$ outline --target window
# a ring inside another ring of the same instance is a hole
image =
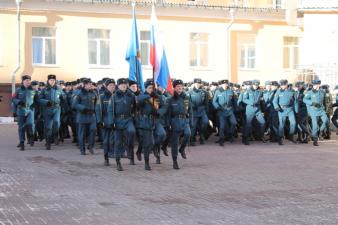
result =
[[[205,33],[191,33],[190,36],[190,66],[195,67],[207,67],[209,62],[208,61],[208,41],[209,35]]]
[[[102,66],[106,66],[110,65],[110,30],[98,29],[88,29],[88,52],[89,64],[92,65]]]
[[[56,29],[54,28],[37,27],[33,27],[32,30],[32,40],[33,60],[33,64],[40,65],[49,65],[56,64]]]
[[[295,69],[299,62],[299,55],[298,38],[296,37],[284,37],[283,57],[283,68],[286,69]]]
[[[253,44],[241,44],[240,49],[240,68],[245,69],[253,69],[255,68],[256,60],[255,45]]]
[[[140,38],[141,56],[141,64],[145,66],[149,66],[150,64],[150,31],[141,31],[140,34]]]

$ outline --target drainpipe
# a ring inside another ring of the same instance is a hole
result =
[[[21,56],[20,58],[21,48],[20,41],[21,33],[20,12],[20,8],[23,1],[24,0],[16,0],[17,12],[17,49],[18,47],[17,52],[18,50],[17,54],[18,58],[17,59],[17,65],[15,69],[13,70],[12,77],[12,96],[15,92],[16,74],[19,70],[21,67]]]
[[[231,54],[230,55],[231,49],[231,28],[234,23],[235,17],[235,11],[232,7],[229,11],[230,17],[231,18],[230,22],[227,26],[226,28],[227,36],[227,52],[226,50],[227,56],[227,62],[226,62],[228,73],[228,78],[230,81],[231,75],[231,58],[230,60]]]

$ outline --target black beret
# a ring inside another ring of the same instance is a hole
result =
[[[31,82],[31,85],[34,86],[39,85],[39,82],[35,80]]]
[[[144,84],[145,88],[146,88],[151,85],[155,85],[154,84],[153,80],[147,80]]]
[[[130,80],[128,80],[129,86],[136,84],[138,83],[136,81],[128,79]]]
[[[217,82],[221,85],[222,84],[229,84],[229,81],[227,80],[220,80]]]
[[[314,85],[318,85],[319,84],[320,85],[321,84],[321,80],[313,80],[312,83]]]
[[[184,85],[183,81],[179,79],[175,80],[173,82],[173,87],[176,87],[178,85]]]
[[[115,80],[113,79],[109,79],[105,80],[105,86],[107,86],[112,83],[115,84]]]
[[[199,78],[195,78],[193,81],[193,83],[197,83],[201,84],[202,82],[203,81]]]
[[[50,75],[49,74],[47,78],[48,80],[52,79],[56,80],[56,75],[51,74]]]
[[[31,76],[29,75],[23,75],[22,77],[22,81],[26,80],[27,79],[31,80]]]
[[[281,80],[279,82],[280,85],[287,85],[288,83],[289,82],[285,79]]]
[[[117,81],[117,85],[124,84],[128,84],[128,79],[124,78],[119,78]]]

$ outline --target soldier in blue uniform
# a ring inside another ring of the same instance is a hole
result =
[[[27,131],[29,141],[32,147],[34,143],[34,107],[37,102],[37,91],[32,88],[31,83],[31,77],[28,75],[23,75],[22,78],[22,85],[16,91],[13,97],[12,102],[14,106],[15,111],[14,112],[18,118],[17,121],[18,125],[19,143],[19,147],[21,151],[25,150],[24,142],[25,140],[25,135]]]
[[[218,119],[219,135],[219,140],[218,142],[220,146],[224,146],[225,137],[225,131],[227,131],[227,136],[232,144],[233,140],[235,127],[237,123],[234,113],[236,106],[236,102],[235,93],[229,87],[229,80],[221,80],[218,84],[222,86],[216,90],[213,99],[213,105],[217,112]]]
[[[60,126],[60,122],[61,104],[65,99],[63,91],[56,84],[56,75],[48,75],[47,87],[41,92],[39,98],[39,102],[43,107],[44,122],[45,128],[46,147],[47,151],[51,149],[51,143],[54,142],[57,146],[59,142],[58,135]]]
[[[123,168],[121,164],[120,160],[123,155],[124,151],[124,143],[127,143],[128,154],[130,161],[130,165],[135,165],[134,158],[134,141],[136,132],[135,127],[133,123],[135,112],[136,106],[135,95],[130,91],[128,91],[128,79],[121,78],[116,81],[118,88],[113,96],[113,103],[109,110],[113,113],[109,113],[113,118],[115,128],[114,141],[114,148],[117,167],[117,171],[123,171]]]
[[[305,95],[305,84],[303,81],[299,81],[295,83],[296,99],[297,103],[295,108],[295,112],[297,125],[296,130],[297,128],[297,132],[298,138],[297,136],[297,141],[301,143],[308,143],[309,139],[310,139],[309,122],[307,108],[306,104],[302,101]]]
[[[242,101],[246,104],[245,115],[245,124],[243,138],[243,143],[246,145],[250,145],[249,140],[252,134],[252,124],[254,117],[257,120],[259,128],[257,131],[259,135],[259,138],[264,142],[265,142],[264,137],[265,121],[262,110],[262,105],[264,104],[263,93],[261,90],[259,90],[260,81],[256,80],[252,80],[252,87],[248,88],[247,91],[244,92]]]
[[[138,112],[136,120],[136,125],[138,132],[140,140],[143,140],[139,143],[143,146],[142,147],[144,155],[145,165],[145,170],[151,170],[149,162],[149,155],[154,146],[154,133],[159,107],[159,97],[156,93],[154,89],[154,83],[151,79],[145,82],[145,92],[137,96],[137,100]]]
[[[278,135],[279,140],[278,141],[279,145],[283,145],[284,129],[287,118],[289,121],[289,128],[288,137],[287,137],[291,142],[295,143],[294,138],[294,136],[296,125],[295,113],[294,112],[297,107],[298,102],[296,100],[296,95],[294,91],[295,90],[289,89],[288,81],[286,80],[281,80],[280,83],[280,89],[276,92],[275,97],[273,101],[273,104],[276,111],[278,111],[279,124]]]
[[[308,112],[311,118],[312,130],[312,134],[313,144],[314,146],[318,146],[318,132],[319,134],[319,131],[322,136],[326,131],[329,120],[325,111],[324,104],[325,93],[320,89],[321,81],[319,80],[313,80],[312,85],[313,83],[313,87],[312,90],[308,91],[305,95],[303,99],[304,103],[308,106]],[[319,119],[320,117],[322,123],[320,127],[319,126]]]
[[[193,82],[193,87],[187,94],[189,95],[192,106],[193,112],[193,125],[191,128],[191,146],[195,146],[196,136],[195,138],[197,131],[198,131],[200,138],[200,144],[204,144],[205,142],[205,137],[204,137],[208,124],[209,120],[207,115],[208,107],[208,93],[203,89],[202,88],[202,80],[198,78],[196,78]]]
[[[266,85],[266,89],[263,95],[265,106],[265,110],[266,126],[270,139],[271,142],[275,142],[278,141],[278,113],[275,109],[273,105],[273,101],[279,85],[277,81],[269,81],[265,83]]]
[[[102,117],[103,125],[103,141],[104,157],[105,165],[109,167],[109,155],[113,156],[114,154],[114,138],[113,121],[113,117],[108,113],[112,113],[112,101],[112,96],[115,90],[115,80],[113,79],[106,79],[105,82],[105,90],[104,92],[100,94],[100,100]]]
[[[91,81],[90,79],[85,79],[81,82],[83,82],[83,87],[78,94],[74,96],[72,104],[72,108],[77,109],[78,127],[78,138],[81,155],[85,155],[86,153],[85,140],[88,135],[88,149],[91,154],[94,154],[95,139],[97,124],[101,124],[101,113],[100,102],[95,92],[93,91]],[[87,131],[90,133],[87,135]]]
[[[34,141],[38,141],[39,137],[38,128],[37,130],[38,124],[38,123],[40,112],[40,108],[39,104],[34,104],[34,128],[33,126],[34,134]],[[39,93],[39,82],[34,80],[34,81],[31,82],[31,87],[32,85],[33,90],[35,90],[37,94],[38,97]]]
[[[171,134],[171,150],[173,162],[173,169],[179,169],[177,160],[178,152],[182,153],[181,154],[182,158],[186,159],[185,149],[190,139],[191,133],[190,127],[192,124],[192,117],[193,119],[191,103],[189,97],[185,94],[184,89],[184,84],[182,80],[178,79],[173,81],[174,95],[168,99],[168,115],[170,119],[170,124],[172,133]],[[182,142],[180,148],[178,148],[179,140],[182,135],[183,137]]]
[[[332,120],[333,125],[336,127],[337,131],[336,135],[337,134],[338,135],[338,85],[337,85],[334,90],[336,91],[335,102],[332,106],[335,107],[337,107],[335,110],[331,120]]]

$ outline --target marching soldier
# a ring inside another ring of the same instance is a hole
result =
[[[331,117],[333,114],[333,101],[332,96],[329,89],[329,85],[322,85],[321,89],[322,89],[325,94],[324,103],[324,107],[328,118],[332,118]],[[328,122],[327,127],[324,136],[325,139],[330,139],[331,137],[330,125]]]
[[[332,120],[333,125],[336,127],[337,131],[336,135],[337,134],[338,135],[338,91],[337,93],[338,89],[338,85],[337,85],[334,90],[336,91],[336,97],[335,104],[333,104],[333,107],[337,107],[335,110],[331,120]]]
[[[296,82],[295,86],[296,94],[296,101],[295,110],[297,126],[298,140],[299,142],[304,143],[308,143],[310,136],[308,116],[307,107],[305,103],[304,104],[303,99],[305,95],[305,86],[304,82],[300,81]]]
[[[279,125],[278,136],[279,140],[278,141],[279,145],[283,145],[284,129],[286,119],[288,119],[290,124],[289,133],[288,139],[292,142],[295,143],[293,135],[294,135],[296,126],[296,121],[294,112],[295,108],[296,103],[297,104],[296,100],[295,93],[293,90],[289,89],[288,82],[287,80],[281,80],[280,83],[280,89],[276,92],[275,97],[273,101],[273,104],[276,111],[278,111]]]
[[[113,112],[110,111],[112,106],[112,96],[115,90],[115,80],[113,79],[106,79],[105,82],[105,90],[100,96],[101,111],[102,115],[103,127],[103,143],[104,155],[105,165],[109,167],[109,155],[113,156],[114,154],[114,138],[113,121],[112,116],[108,115]]]
[[[131,91],[128,91],[128,79],[121,78],[116,81],[118,88],[113,96],[113,102],[112,107],[110,107],[111,114],[114,119],[115,132],[114,137],[114,148],[117,167],[117,171],[123,171],[123,168],[121,164],[120,160],[123,155],[124,151],[124,143],[127,143],[128,152],[128,156],[130,160],[130,165],[135,165],[134,158],[134,143],[135,135],[136,131],[133,122],[133,117],[135,114],[136,105],[135,96]]]
[[[208,118],[207,114],[208,108],[208,95],[206,91],[201,88],[202,80],[197,78],[193,80],[193,87],[188,93],[192,105],[193,113],[193,125],[191,128],[191,146],[195,146],[196,137],[195,137],[197,130],[198,130],[200,138],[200,144],[204,144],[205,142],[205,137],[204,137],[208,124]]]
[[[225,136],[225,132],[227,129],[227,135],[231,143],[233,142],[235,127],[237,123],[234,113],[234,110],[236,106],[236,100],[234,92],[229,87],[229,81],[227,80],[221,80],[218,84],[222,86],[216,90],[213,99],[213,106],[217,111],[218,120],[219,134],[219,140],[218,142],[220,146],[224,146]]]
[[[47,86],[40,94],[39,99],[40,104],[43,106],[44,124],[45,129],[46,147],[47,151],[51,149],[51,143],[54,142],[57,146],[59,143],[58,134],[60,126],[60,115],[61,111],[60,104],[65,100],[64,94],[61,88],[56,85],[56,75],[48,75]]]
[[[100,102],[97,95],[92,89],[91,79],[82,79],[83,87],[78,94],[74,96],[72,104],[72,108],[77,109],[78,129],[78,138],[81,155],[86,155],[85,139],[88,135],[88,146],[87,148],[91,154],[94,154],[95,139],[97,124],[101,124],[100,107]],[[90,133],[87,135],[87,131]]]
[[[315,146],[319,146],[318,141],[318,135],[319,131],[322,136],[323,136],[327,128],[327,126],[329,122],[324,106],[325,94],[322,90],[320,90],[321,81],[319,80],[313,80],[312,85],[313,83],[313,88],[305,94],[303,101],[308,107],[308,112],[311,118],[312,128],[312,133],[313,145]],[[318,119],[320,118],[322,123],[320,127],[319,128]]]
[[[23,75],[22,78],[22,83],[21,87],[17,89],[13,97],[12,101],[15,107],[15,113],[18,118],[17,122],[19,127],[18,131],[19,135],[19,147],[21,151],[25,150],[24,142],[25,140],[25,136],[26,132],[27,132],[30,145],[33,146],[34,142],[34,107],[37,102],[37,91],[32,88],[31,83],[31,77],[28,75]]]
[[[173,169],[179,169],[177,158],[179,151],[181,154],[182,158],[186,159],[185,147],[186,147],[190,139],[191,133],[190,127],[192,124],[192,109],[189,97],[185,94],[184,90],[183,81],[179,79],[178,80],[174,80],[173,84],[174,90],[174,95],[168,99],[168,115],[170,119],[171,131],[172,129],[171,147],[173,163]],[[178,148],[179,140],[182,135],[183,139],[180,148]]]
[[[243,143],[246,145],[250,145],[249,140],[252,134],[252,123],[254,118],[257,118],[256,119],[259,124],[259,131],[258,129],[260,139],[264,142],[265,142],[263,135],[264,135],[265,124],[265,120],[263,116],[262,109],[262,104],[264,104],[263,94],[259,89],[260,81],[256,80],[252,80],[252,87],[247,90],[243,95],[243,99],[242,101],[246,104],[245,117],[245,124],[243,138]]]
[[[266,89],[263,95],[265,104],[266,125],[267,128],[269,132],[268,132],[270,136],[270,141],[275,143],[278,139],[278,112],[274,109],[273,102],[276,93],[278,88],[278,82],[276,81],[269,81],[271,82],[266,82]]]

